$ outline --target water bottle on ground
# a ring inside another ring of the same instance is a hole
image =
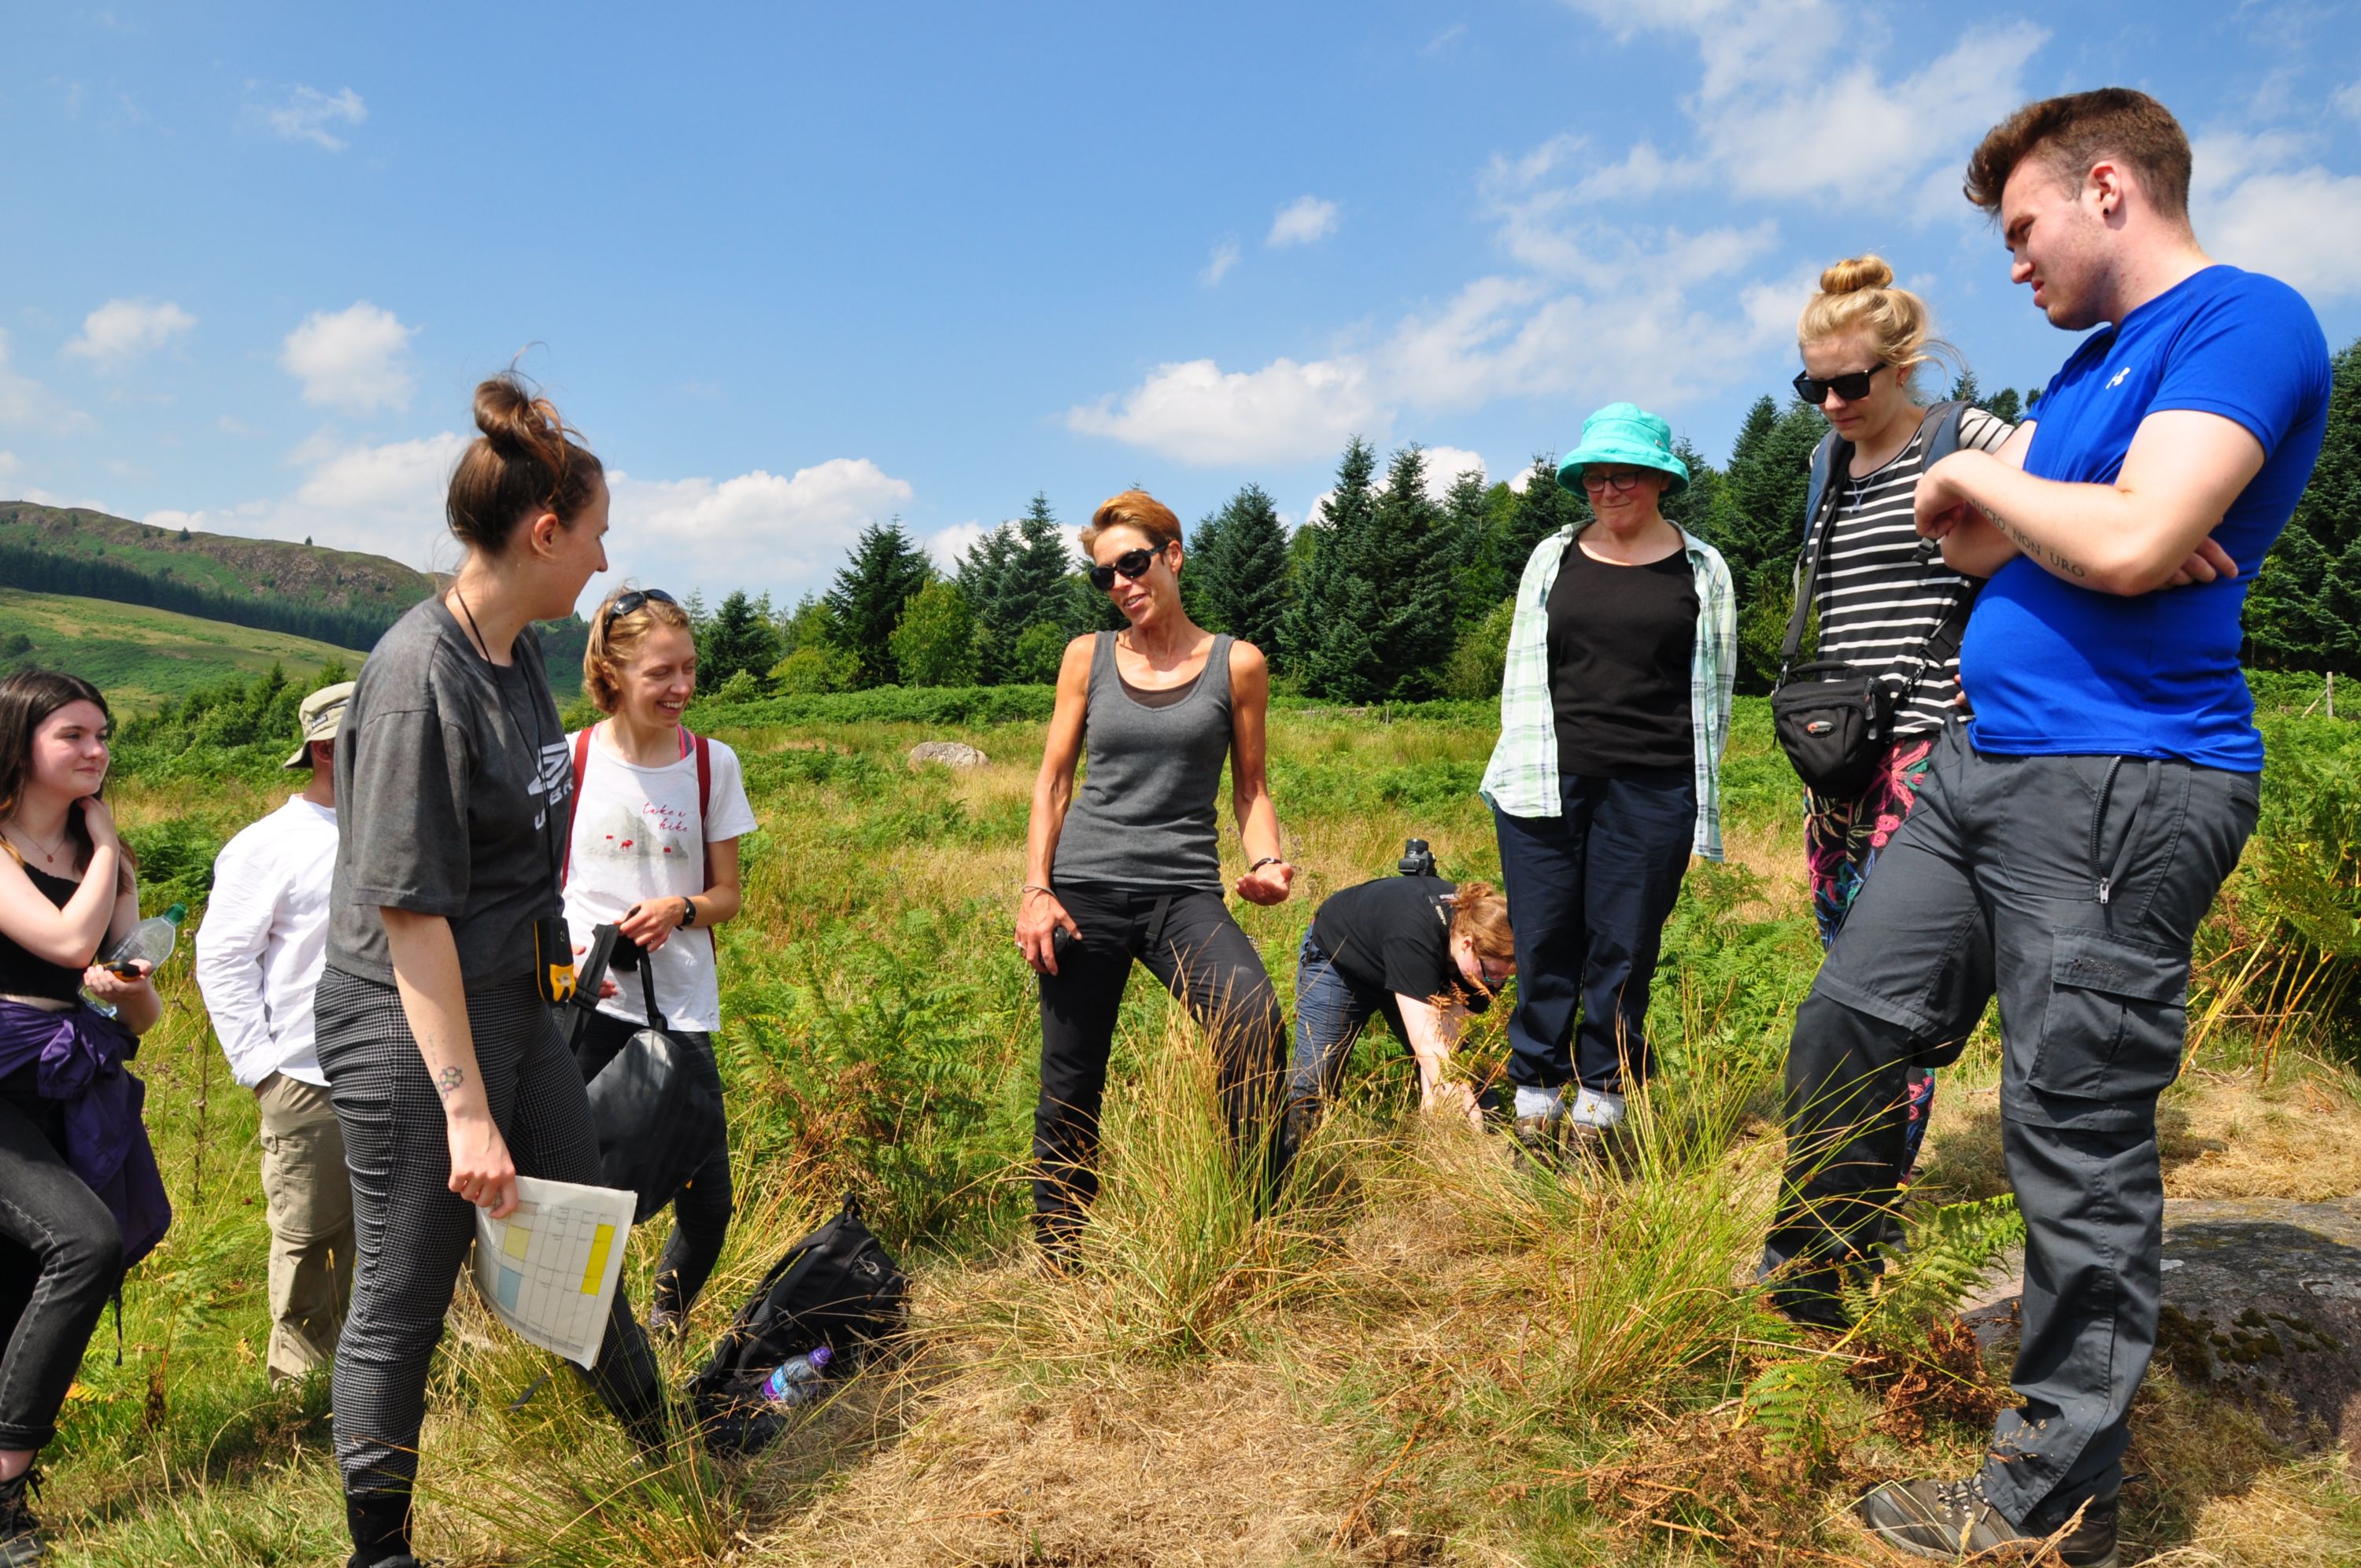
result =
[[[823,1344],[782,1365],[771,1374],[763,1386],[763,1397],[774,1406],[792,1408],[812,1403],[819,1397],[832,1354],[831,1348]]]
[[[99,963],[126,980],[136,978],[139,972],[133,965],[145,962],[151,976],[174,951],[179,930],[187,912],[186,905],[176,902],[161,914],[143,919],[102,958]],[[93,999],[92,1006],[106,1016],[115,1016],[117,1011],[113,1005]]]

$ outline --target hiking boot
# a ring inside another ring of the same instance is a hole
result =
[[[2046,1543],[2053,1532],[2015,1526],[1985,1497],[1980,1475],[1960,1482],[1927,1480],[1887,1483],[1872,1491],[1857,1506],[1859,1515],[1872,1535],[1890,1548],[1925,1558],[1959,1562],[2020,1542],[2028,1549]],[[2076,1526],[2056,1542],[2057,1559],[2070,1568],[2118,1568],[2117,1533],[2118,1498],[2092,1498]],[[1996,1553],[1990,1562],[2020,1561],[2004,1553]]]
[[[35,1568],[45,1560],[38,1525],[26,1501],[28,1491],[37,1496],[41,1488],[38,1471],[31,1467],[8,1481],[0,1482],[0,1568]]]
[[[1523,1168],[1557,1169],[1562,1158],[1565,1121],[1562,1115],[1520,1115],[1513,1120],[1511,1126],[1518,1165]]]

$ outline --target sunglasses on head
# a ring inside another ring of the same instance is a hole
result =
[[[1110,565],[1093,565],[1088,570],[1088,578],[1094,588],[1100,591],[1111,590],[1118,576],[1135,582],[1143,577],[1161,553],[1159,549],[1137,548],[1122,554]]]
[[[604,618],[604,628],[610,628],[615,619],[635,613],[651,601],[676,606],[677,600],[662,589],[632,590],[622,595],[610,604]]]
[[[1869,395],[1873,378],[1879,371],[1888,367],[1881,363],[1865,370],[1848,373],[1827,378],[1815,378],[1807,372],[1798,373],[1792,383],[1800,397],[1808,403],[1817,405],[1823,402],[1831,389],[1847,401],[1860,400]]]

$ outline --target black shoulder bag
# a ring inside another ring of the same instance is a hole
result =
[[[1830,433],[1826,474],[1808,526],[1798,587],[1782,651],[1780,678],[1771,698],[1776,738],[1802,780],[1817,795],[1839,798],[1857,795],[1868,783],[1892,734],[1894,700],[1875,671],[1865,671],[1835,659],[1795,663],[1813,605],[1817,578],[1827,556],[1853,445]],[[1921,423],[1927,435],[1927,467],[1958,448],[1965,404],[1946,402],[1931,406]],[[1964,597],[1955,598],[1916,649],[1912,685],[1942,646],[1946,659],[1958,646]],[[1920,564],[1931,559],[1937,543],[1930,540],[1920,549]]]
[[[634,1223],[644,1223],[675,1196],[683,1184],[727,1136],[722,1102],[704,1076],[688,1069],[689,1044],[675,1037],[653,998],[651,957],[611,924],[598,927],[581,967],[568,1042],[579,1053],[579,1039],[609,968],[638,970],[647,1021],[589,1080],[587,1088],[606,1185],[636,1193]]]

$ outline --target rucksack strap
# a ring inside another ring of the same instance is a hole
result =
[[[594,723],[577,733],[572,751],[572,768],[575,816],[571,820],[577,820],[592,733],[595,727]],[[569,827],[561,875],[561,888],[569,881],[573,831]]]
[[[683,735],[693,744],[696,764],[699,817],[698,826],[703,852],[703,888],[712,886],[713,872],[710,840],[707,828],[708,819],[711,785],[710,745],[707,737],[692,735],[684,729]]]

